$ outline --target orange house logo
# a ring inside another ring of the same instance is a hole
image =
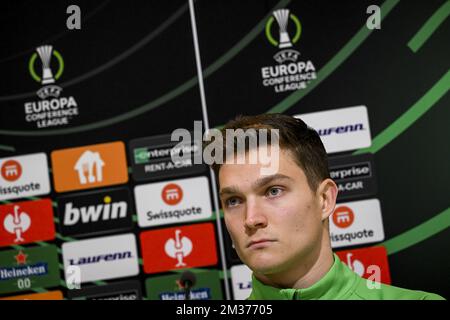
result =
[[[87,189],[126,183],[128,180],[128,172],[125,151],[125,145],[121,142],[108,143],[53,151],[51,155],[52,164],[55,189],[58,192],[62,192]]]

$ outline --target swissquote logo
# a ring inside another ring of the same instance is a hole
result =
[[[300,52],[294,49],[294,45],[299,41],[302,31],[302,27],[300,21],[297,16],[291,13],[289,9],[279,9],[274,11],[266,23],[265,32],[268,42],[279,50],[273,57],[277,64],[261,68],[262,84],[267,87],[273,87],[275,92],[281,92],[297,90],[306,88],[309,82],[317,77],[315,66],[311,60],[299,61]],[[274,30],[278,25],[278,35]]]
[[[330,217],[330,236],[333,249],[334,248],[346,246],[350,246],[380,241],[384,240],[384,233],[382,221],[380,204],[378,199],[349,202],[336,205],[336,208],[334,212]]]
[[[24,106],[26,122],[34,122],[38,128],[52,127],[57,126],[68,125],[74,116],[79,114],[77,102],[73,96],[61,96],[63,89],[54,83],[62,76],[64,69],[64,61],[60,52],[55,49],[50,45],[43,45],[36,48],[36,52],[32,54],[28,63],[29,70],[31,77],[43,86],[37,92],[37,96],[42,100],[26,102]],[[39,72],[38,65],[39,60],[41,67]]]
[[[352,225],[352,224],[354,220],[354,214],[352,209],[346,206],[338,206],[338,207],[334,212],[332,216],[333,221],[336,226],[340,228],[346,228]]]
[[[57,192],[62,192],[100,187],[125,183],[128,181],[128,172],[125,153],[125,148],[123,142],[112,142],[100,144],[52,151],[51,155],[55,188]]]
[[[155,273],[178,269],[214,265],[217,263],[216,245],[214,227],[210,222],[201,224],[171,228],[162,229],[143,232],[140,235],[144,265],[144,271],[147,273]],[[158,259],[153,258],[158,256]]]
[[[33,154],[3,158],[0,159],[0,200],[8,200],[32,196],[48,194],[50,191],[50,183],[49,179],[47,157],[45,153],[38,153]]]
[[[139,271],[135,234],[122,234],[124,235],[113,236],[63,243],[62,247],[64,266],[66,273],[70,266],[78,266],[80,269],[80,283],[101,280],[112,279],[137,275]]]
[[[1,168],[1,175],[4,180],[9,182],[13,182],[20,178],[22,174],[22,167],[19,162],[15,161],[17,160],[11,159],[13,160],[9,160],[5,161]]]
[[[48,198],[42,200],[19,202],[0,206],[0,247],[5,246],[30,243],[38,241],[47,241],[55,238],[55,233],[52,202]]]
[[[138,223],[140,227],[145,227],[200,220],[210,217],[212,214],[208,181],[207,177],[197,177],[193,178],[175,180],[167,182],[152,183],[135,187],[135,191],[136,205],[138,217]]]
[[[173,183],[170,183],[165,186],[162,191],[161,197],[164,202],[168,205],[177,205],[182,200],[183,196],[183,192],[182,188],[178,185]]]
[[[60,220],[61,232],[64,236],[79,236],[100,234],[122,230],[132,229],[132,220],[131,195],[127,188],[114,188],[116,189],[103,190],[99,192],[85,192],[58,198],[58,211]]]

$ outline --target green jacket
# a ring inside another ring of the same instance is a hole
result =
[[[409,290],[382,284],[379,289],[375,288],[370,289],[367,285],[367,280],[360,277],[350,269],[341,261],[337,255],[334,255],[334,263],[332,267],[326,275],[311,287],[303,289],[281,289],[264,285],[252,275],[252,292],[247,300],[313,300],[317,299],[322,300],[446,300],[438,295],[426,292]]]

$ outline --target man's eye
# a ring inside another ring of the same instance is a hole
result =
[[[281,195],[282,191],[283,191],[282,188],[276,187],[271,187],[267,192],[267,196],[271,197],[275,197]]]
[[[240,202],[238,198],[230,198],[225,201],[226,208],[227,207],[233,207],[239,204]]]

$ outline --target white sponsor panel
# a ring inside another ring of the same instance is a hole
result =
[[[237,300],[243,300],[247,299],[250,295],[252,290],[252,271],[245,265],[238,265],[231,267],[231,274],[233,291],[234,299]]]
[[[123,235],[105,237],[64,243],[62,247],[64,266],[65,271],[74,266],[80,268],[81,283],[93,281],[112,279],[137,275],[139,272],[138,257],[136,244],[136,240],[134,234],[125,234]]]
[[[335,248],[358,245],[375,242],[383,241],[385,236],[383,227],[380,203],[378,199],[372,199],[368,200],[356,201],[337,204],[334,213],[329,217],[330,225],[330,235],[332,247]]]
[[[34,154],[24,155],[5,158],[0,158],[0,200],[7,200],[33,196],[44,195],[50,193],[50,187],[47,157],[45,153],[36,153]]]
[[[371,146],[371,136],[367,108],[364,106],[351,107],[311,113],[295,115],[294,117],[299,118],[305,122],[310,127],[314,128],[319,134],[323,143],[327,153],[332,153],[352,150],[369,147]]]
[[[193,221],[209,218],[212,214],[208,181],[207,177],[197,177],[193,178],[183,179],[147,184],[138,186],[134,188],[138,220],[139,227],[145,227]]]

